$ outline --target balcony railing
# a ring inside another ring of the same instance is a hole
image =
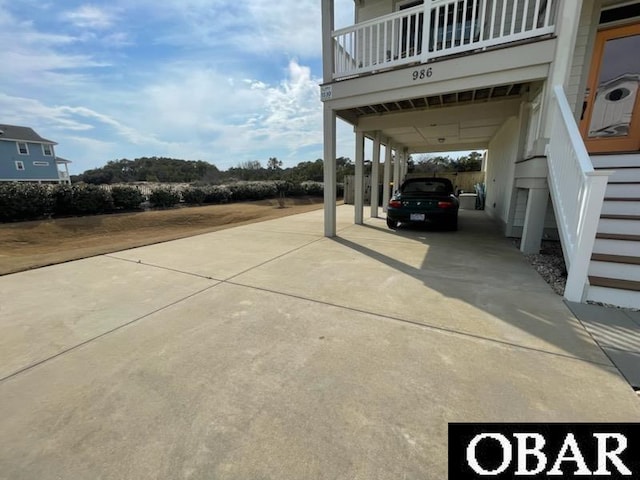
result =
[[[338,79],[417,62],[424,63],[439,57],[476,50],[554,33],[555,17],[558,0],[426,0],[424,4],[338,30],[333,32],[334,48],[334,79]]]

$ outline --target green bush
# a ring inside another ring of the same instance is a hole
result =
[[[159,188],[152,190],[149,196],[149,201],[153,207],[160,208],[168,208],[173,207],[179,203],[181,199],[179,192],[170,188]]]
[[[11,221],[37,219],[51,214],[53,203],[49,187],[45,185],[14,182],[16,183],[4,183],[0,184],[0,221],[4,222]]]
[[[231,190],[225,186],[211,186],[205,189],[205,196],[204,203],[227,203],[231,200],[232,194]]]
[[[108,212],[113,210],[114,206],[113,199],[109,191],[96,185],[84,184],[70,185],[63,185],[56,187],[55,196],[56,201],[55,206],[55,213],[61,215],[69,214],[76,215],[90,215]]]
[[[139,209],[141,204],[145,201],[145,197],[137,187],[129,186],[113,186],[111,189],[111,194],[113,201],[114,208],[121,210],[132,210]]]
[[[307,181],[301,183],[301,187],[305,195],[316,196],[322,196],[324,193],[324,184],[321,182]]]
[[[183,190],[182,193],[182,197],[185,203],[192,205],[200,205],[204,203],[207,196],[207,192],[204,189],[196,187],[190,187]]]
[[[54,214],[59,215],[72,215],[75,213],[74,202],[74,186],[70,185],[57,185],[52,192]]]
[[[278,193],[275,182],[259,181],[254,182],[240,182],[228,186],[232,193],[232,197],[233,201],[253,201],[276,197]]]

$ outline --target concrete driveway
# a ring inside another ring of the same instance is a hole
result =
[[[364,226],[354,226],[351,206],[338,207],[339,238],[322,237],[322,210],[12,275],[0,277],[0,479],[350,479],[441,479],[447,476],[447,422],[484,421],[640,421],[640,401],[578,321],[511,244],[480,211],[462,211],[460,232],[387,230],[382,219],[369,219]]]

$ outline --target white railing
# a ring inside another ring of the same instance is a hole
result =
[[[338,30],[333,32],[334,48],[334,79],[342,78],[416,62],[425,63],[435,58],[463,52],[476,50],[553,33],[555,28],[555,13],[559,0],[425,0],[424,4]]]
[[[595,171],[579,131],[562,86],[554,86],[550,109],[553,134],[547,147],[548,182],[561,239],[563,252],[568,273],[564,296],[569,301],[582,302],[588,285],[588,271],[608,178],[614,172],[608,171]]]

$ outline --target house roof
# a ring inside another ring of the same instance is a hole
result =
[[[32,128],[28,127],[0,124],[0,140],[13,141],[21,141],[56,145],[56,142],[46,139],[37,134]]]
[[[71,161],[58,156],[56,156],[55,160],[57,164],[69,164],[73,162]]]

